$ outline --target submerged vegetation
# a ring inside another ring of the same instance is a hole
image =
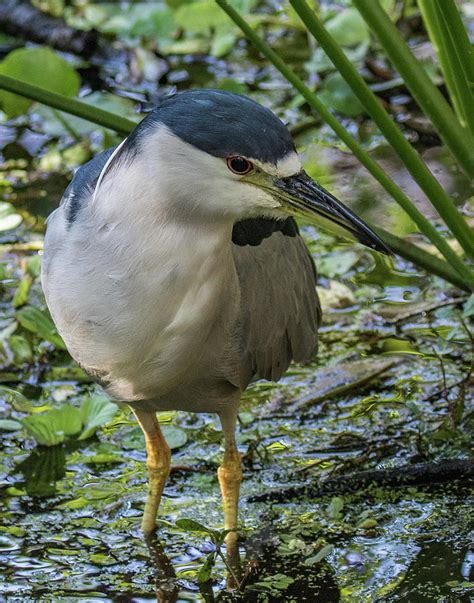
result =
[[[467,36],[474,18],[471,3],[448,0],[318,1],[315,12],[302,0],[276,5],[255,0],[169,0],[161,3],[36,0],[16,3],[53,31],[64,26],[61,44],[39,26],[34,34],[0,17],[5,33],[0,35],[0,153],[0,241],[1,249],[0,525],[1,597],[8,600],[313,601],[381,602],[469,601],[474,587],[469,542],[469,488],[472,422],[474,344],[472,279],[473,211],[472,49]],[[243,93],[274,109],[290,126],[308,173],[382,231],[399,256],[387,259],[306,224],[302,230],[316,260],[324,317],[318,354],[310,366],[293,366],[280,384],[257,383],[245,393],[240,415],[239,448],[243,455],[245,479],[241,510],[242,574],[230,577],[237,589],[226,591],[226,568],[216,472],[222,436],[215,416],[172,412],[158,415],[174,457],[170,483],[166,490],[158,540],[144,541],[138,531],[146,480],[144,437],[126,407],[110,402],[69,357],[45,307],[39,279],[44,221],[58,202],[74,168],[121,139],[148,110],[171,91],[208,86]],[[395,467],[400,475],[417,465],[439,469],[439,482],[401,487],[383,480],[368,487],[332,488],[337,477],[358,485],[363,470],[377,469],[387,477]],[[442,467],[456,458],[466,462],[461,480],[449,480]],[[264,61],[238,27],[269,60]],[[379,182],[361,168],[348,148]],[[257,497],[272,492],[272,502]]]

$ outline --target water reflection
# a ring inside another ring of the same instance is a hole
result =
[[[313,603],[335,603],[340,601],[340,594],[333,569],[327,562],[308,564],[300,553],[282,554],[278,549],[281,542],[273,526],[268,526],[246,539],[243,548],[244,558],[237,569],[235,550],[228,552],[226,576],[219,574],[220,567],[213,567],[213,579],[199,582],[199,594],[206,603],[222,603],[226,602],[253,603],[258,600],[274,603],[285,601],[307,601]],[[145,540],[155,572],[156,596],[157,603],[172,603],[189,600],[189,592],[181,589],[183,581],[179,579],[171,560],[157,536],[152,536]],[[227,589],[214,592],[213,585],[227,582]],[[234,581],[238,574],[238,586]]]
[[[463,569],[465,565],[465,559],[469,552],[464,549],[458,548],[451,543],[432,541],[424,544],[408,568],[402,581],[391,597],[387,599],[387,603],[407,601],[411,603],[431,603],[435,601],[443,601],[459,603],[470,603],[471,599],[468,593],[462,593],[456,594],[456,586],[470,579],[470,575],[463,575]]]
[[[166,554],[162,544],[155,534],[145,539],[150,556],[150,558],[155,570],[156,598],[158,603],[177,603],[180,589],[177,580],[176,573],[170,559]]]
[[[213,579],[199,584],[199,598],[207,603],[254,603],[262,597],[268,603],[280,603],[284,601],[292,601],[318,603],[336,603],[340,601],[349,601],[346,590],[339,582],[332,564],[325,560],[309,564],[300,551],[282,554],[281,545],[281,535],[275,525],[271,524],[255,532],[246,538],[241,550],[244,560],[240,565],[241,588],[229,587],[225,590],[214,590],[213,585],[222,585],[226,577],[218,574],[223,568],[213,567]],[[464,588],[467,582],[472,579],[472,556],[467,549],[450,542],[433,540],[421,544],[403,569],[400,564],[400,573],[393,576],[377,594],[369,587],[379,564],[362,563],[363,556],[359,554],[349,561],[350,552],[344,557],[363,580],[371,593],[367,601],[383,601],[387,603],[430,603],[435,600],[459,603],[468,603],[470,599]],[[160,603],[175,603],[189,600],[191,594],[183,585],[183,580],[179,580],[179,563],[177,574],[160,541],[156,536],[146,540],[152,564],[155,570],[156,600]]]
[[[19,464],[17,468],[24,476],[24,484],[27,494],[32,497],[44,497],[53,496],[56,492],[56,482],[62,479],[65,475],[65,451],[62,445],[49,447],[41,447],[35,448],[31,454],[23,461]]]

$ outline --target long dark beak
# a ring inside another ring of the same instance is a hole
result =
[[[334,196],[311,179],[304,171],[299,174],[275,181],[274,185],[283,194],[279,195],[290,207],[286,208],[296,215],[311,221],[318,215],[340,226],[350,233],[360,242],[370,248],[387,255],[394,254],[366,223],[359,218],[339,201]]]

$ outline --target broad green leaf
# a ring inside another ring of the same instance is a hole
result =
[[[0,430],[5,431],[16,431],[22,428],[22,424],[19,422],[14,420],[8,419],[2,419],[4,420],[0,420]]]
[[[228,17],[213,0],[199,0],[189,5],[182,6],[175,12],[175,18],[178,25],[189,32],[205,34],[212,28],[228,23]]]
[[[197,575],[197,580],[199,584],[204,584],[208,582],[211,578],[212,569],[215,562],[216,554],[213,552],[207,556],[205,561],[201,567]]]
[[[348,250],[346,251],[330,254],[319,259],[318,260],[318,271],[320,274],[330,278],[341,276],[345,276],[355,265],[360,260],[360,255],[353,251]]]
[[[41,270],[41,256],[37,253],[29,258],[28,257],[27,266],[27,270],[28,274],[34,278],[40,276]]]
[[[0,386],[0,397],[2,397],[18,411],[29,412],[33,406],[29,400],[21,393],[13,389],[4,386]]]
[[[79,438],[81,440],[87,439],[93,435],[98,427],[111,421],[118,409],[116,405],[107,398],[103,396],[95,396],[88,399],[81,405],[80,414],[82,423],[84,427]]]
[[[13,205],[9,203],[5,202],[0,202],[0,231],[12,230],[18,227],[21,223],[23,219],[16,211]],[[0,96],[0,102],[1,100],[1,94]]]
[[[330,33],[339,45],[344,46],[354,46],[363,42],[369,42],[369,28],[360,14],[355,8],[348,8],[343,10],[325,23],[326,30]]]
[[[29,433],[34,437],[38,444],[46,446],[52,446],[63,442],[66,436],[76,435],[82,429],[81,415],[78,409],[70,405],[65,405],[59,409],[55,409],[39,414],[30,416],[23,419],[22,423]]]
[[[314,51],[310,60],[305,65],[308,72],[313,73],[313,72],[334,71],[335,67],[331,60],[321,47],[318,46]],[[368,42],[364,42],[353,47],[347,48],[345,49],[345,53],[348,59],[353,63],[360,63],[366,56],[370,46]]]
[[[344,507],[344,502],[343,498],[339,497],[333,497],[328,507],[327,511],[329,516],[333,519],[342,519],[342,511]]]
[[[472,294],[466,302],[463,307],[463,314],[466,318],[470,317],[474,315],[474,294]]]
[[[16,316],[19,323],[27,330],[50,342],[56,347],[62,349],[66,349],[64,343],[58,333],[52,321],[46,313],[33,306],[25,306],[17,311]]]
[[[130,34],[136,36],[155,37],[159,45],[163,39],[171,39],[173,34],[178,28],[173,12],[168,9],[164,8],[154,10],[152,14],[147,19],[140,19],[136,21],[131,29]]]
[[[90,556],[90,562],[95,565],[102,566],[108,566],[117,564],[117,560],[110,556],[105,554],[99,553],[95,553]]]
[[[364,107],[341,75],[337,72],[331,74],[326,77],[323,83],[322,89],[318,96],[323,103],[334,110],[348,116],[355,117],[364,113]]]
[[[13,307],[16,308],[23,306],[27,302],[29,293],[32,283],[32,278],[29,274],[25,274],[25,275],[21,280],[13,298],[12,303]]]
[[[195,532],[209,534],[213,534],[215,531],[198,522],[192,519],[183,518],[176,521],[176,526],[183,530],[190,532]]]
[[[23,336],[19,335],[12,335],[8,341],[8,345],[14,356],[14,360],[15,364],[20,365],[24,364],[31,361],[33,356],[31,347],[28,341]]]
[[[327,544],[315,555],[308,558],[304,561],[305,565],[313,565],[320,562],[321,561],[331,553],[334,549],[334,545],[330,544]]]
[[[12,50],[0,64],[0,73],[66,96],[76,96],[79,90],[80,80],[78,73],[63,58],[47,47],[36,47],[32,48],[23,48]],[[24,114],[32,104],[31,100],[0,90],[0,105],[8,117],[12,117]]]
[[[219,81],[217,88],[219,89],[240,94],[247,94],[248,90],[247,86],[243,83],[239,82],[232,78],[224,78]]]
[[[102,453],[104,454],[96,454],[92,456],[83,458],[83,462],[86,464],[111,464],[124,463],[126,460],[126,458],[118,455],[110,454]]]
[[[378,525],[378,521],[374,518],[367,518],[358,523],[357,526],[358,528],[367,529],[372,529],[376,527]]]
[[[163,434],[170,448],[175,449],[182,447],[187,441],[187,435],[183,430],[172,425],[163,425],[160,421],[160,426]],[[121,443],[124,448],[131,449],[141,450],[145,449],[145,441],[141,428],[137,427],[124,436]]]
[[[98,129],[99,126],[89,121],[51,108],[44,105],[38,105],[35,109],[35,113],[41,116],[43,120],[42,127],[43,131],[52,136],[58,136],[73,131],[79,136],[84,136]],[[123,98],[106,92],[96,91],[86,96],[81,97],[81,101],[128,118],[132,120],[139,121],[134,110],[134,103],[129,99]],[[117,144],[118,140],[113,139],[110,144]]]
[[[176,449],[181,447],[186,444],[187,440],[186,432],[178,428],[171,425],[161,425],[160,427],[168,445],[172,449]]]

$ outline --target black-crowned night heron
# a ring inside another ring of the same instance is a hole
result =
[[[224,460],[217,473],[222,491],[226,529],[236,529],[238,500],[242,471],[234,435],[241,393],[255,379],[278,380],[291,361],[307,361],[314,352],[320,316],[313,263],[292,216],[322,216],[346,228],[362,243],[382,252],[388,251],[382,241],[355,215],[305,174],[287,128],[272,112],[243,96],[217,90],[197,90],[174,95],[152,111],[121,144],[100,154],[77,171],[59,207],[48,220],[42,279],[48,307],[72,357],[116,399],[129,403],[145,435],[150,485],[141,528],[148,534],[154,529],[160,500],[170,468],[170,450],[160,430],[155,412],[172,409],[219,413],[225,440]]]

